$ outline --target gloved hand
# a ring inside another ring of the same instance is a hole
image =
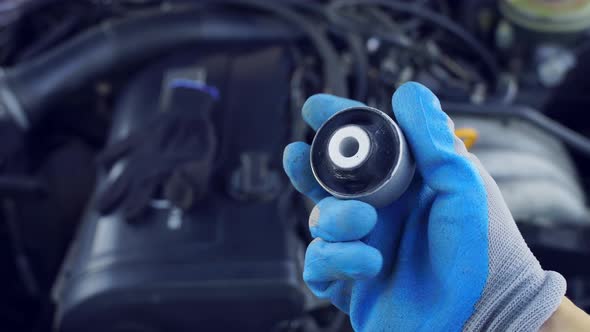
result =
[[[302,142],[291,143],[284,151],[284,167],[295,188],[318,203],[310,215],[309,226],[314,239],[307,249],[303,279],[317,296],[331,300],[337,307],[348,314],[355,331],[535,331],[548,319],[561,302],[566,286],[564,278],[556,272],[544,271],[525,243],[495,183],[476,158],[467,152],[463,143],[454,134],[453,123],[443,111],[437,98],[425,87],[416,83],[406,83],[397,90],[392,99],[393,110],[397,121],[405,135],[416,160],[417,173],[410,187],[402,197],[385,208],[376,209],[364,202],[340,200],[329,196],[314,179],[309,164],[310,147]],[[303,117],[313,129],[317,129],[331,115],[344,108],[362,105],[358,102],[327,95],[316,95],[308,99],[303,108]]]

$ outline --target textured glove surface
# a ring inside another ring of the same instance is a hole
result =
[[[339,200],[328,195],[313,178],[309,162],[309,145],[299,142],[289,144],[284,153],[284,168],[296,189],[318,203],[310,216],[310,230],[315,239],[308,247],[305,260],[304,280],[317,296],[329,299],[339,308],[348,314],[356,331],[447,331],[470,330],[503,331],[536,331],[558,306],[565,291],[565,280],[557,273],[544,271],[526,245],[495,183],[476,158],[468,153],[461,141],[455,137],[452,121],[441,109],[438,99],[425,87],[416,83],[407,83],[398,89],[392,99],[394,113],[415,157],[418,171],[411,186],[401,198],[387,207],[377,210],[364,202]],[[358,102],[327,95],[317,95],[308,99],[303,108],[303,118],[315,130],[334,113],[345,108],[362,105]]]

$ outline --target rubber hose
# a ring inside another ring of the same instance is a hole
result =
[[[505,118],[517,118],[527,122],[536,127],[552,135],[560,140],[573,149],[590,158],[590,139],[581,134],[574,131],[546,116],[540,112],[528,107],[520,106],[496,105],[480,105],[443,102],[442,104],[445,111],[450,114],[469,115],[482,117]]]
[[[3,78],[0,84],[0,89],[4,95],[8,94],[20,104],[15,106],[13,101],[9,106],[3,97],[4,107],[11,108],[20,108],[30,123],[34,123],[40,119],[44,109],[66,95],[100,76],[113,70],[125,70],[126,66],[159,54],[170,49],[201,41],[218,42],[276,42],[296,39],[302,36],[300,31],[268,16],[221,13],[213,15],[208,11],[184,8],[184,10],[156,11],[118,21],[106,22],[79,35],[39,57],[11,68],[5,68]]]

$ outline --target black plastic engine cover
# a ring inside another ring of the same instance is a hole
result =
[[[207,196],[186,212],[156,205],[141,223],[127,223],[117,213],[102,217],[91,203],[54,291],[54,296],[58,304],[57,323],[61,331],[266,331],[278,322],[301,314],[306,293],[301,280],[301,258],[304,247],[285,218],[279,204],[280,190],[273,189],[264,181],[277,178],[279,189],[287,187],[286,179],[280,170],[282,149],[288,139],[290,59],[281,47],[270,47],[261,51],[205,51],[201,48],[175,54],[150,66],[134,78],[119,98],[112,131],[111,142],[126,136],[161,108],[163,82],[169,73],[181,70],[200,71],[207,84],[218,89],[219,99],[211,113],[218,139],[214,173]],[[264,174],[252,175],[250,167],[244,165],[257,160],[264,165]],[[97,193],[103,189],[107,175],[100,175]]]

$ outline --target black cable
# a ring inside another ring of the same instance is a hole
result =
[[[16,268],[23,284],[29,295],[36,298],[39,295],[40,289],[38,281],[33,272],[32,265],[26,252],[23,236],[19,226],[15,202],[11,199],[5,198],[1,200],[1,208],[6,225],[10,238],[10,245]]]
[[[30,177],[14,175],[10,176],[0,176],[0,210],[6,225],[9,238],[9,243],[17,272],[29,296],[36,297],[39,295],[40,289],[38,281],[33,272],[32,265],[26,251],[22,234],[18,218],[16,205],[14,199],[9,197],[15,195],[46,193],[46,188],[38,180]]]
[[[161,191],[162,197],[178,208],[187,209],[196,201],[202,199],[206,194],[211,175],[214,170],[215,153],[218,142],[210,115],[219,95],[218,90],[207,90],[201,86],[190,85],[192,81],[185,82],[179,81],[179,85],[170,88],[169,92],[175,96],[163,106],[165,111],[152,114],[145,125],[131,132],[128,136],[109,145],[101,155],[98,162],[106,169],[110,169],[121,160],[125,160],[124,170],[99,193],[97,201],[98,211],[104,215],[117,211],[129,222],[138,222],[150,205],[152,198]]]
[[[326,37],[325,32],[312,22],[288,7],[287,6],[278,4],[271,1],[253,0],[209,0],[208,4],[221,5],[229,5],[246,6],[254,9],[261,10],[272,13],[276,15],[295,26],[306,34],[306,35],[314,45],[322,61],[322,66],[323,76],[325,80],[325,92],[347,97],[348,93],[345,78],[337,51]]]
[[[27,47],[17,56],[16,62],[21,62],[36,56],[62,40],[80,23],[81,19],[79,15],[69,15],[60,22],[57,26],[40,37],[38,41]]]
[[[316,48],[322,60],[323,74],[325,81],[327,92],[341,96],[347,97],[348,95],[345,76],[343,72],[337,52],[330,42],[326,37],[324,32],[317,28],[311,21],[291,10],[287,7],[278,5],[268,1],[248,0],[228,0],[229,3],[234,2],[238,4],[244,4],[271,12],[283,18],[293,24],[306,33],[309,38]],[[216,3],[221,0],[215,0]]]
[[[363,40],[357,35],[349,35],[347,38],[353,60],[355,73],[355,82],[354,99],[361,101],[365,101],[368,94],[368,83],[369,61]]]
[[[9,175],[0,176],[0,195],[7,195],[30,194],[39,194],[46,193],[47,188],[40,182],[36,179],[31,177],[25,176],[14,175],[10,176]]]
[[[351,32],[359,32],[365,35],[377,36],[382,42],[401,48],[408,48],[412,46],[413,42],[402,33],[396,33],[394,34],[376,30],[373,25],[368,25],[353,19],[346,18],[335,10],[327,10],[328,18],[332,24],[338,27],[338,29]]]
[[[354,91],[353,98],[357,100],[364,101],[367,96],[368,90],[368,80],[367,76],[369,69],[369,58],[363,41],[357,33],[353,32],[344,31],[338,27],[331,24],[328,27],[328,31],[333,35],[338,38],[345,40],[348,45],[352,59],[352,64],[354,68]],[[297,7],[311,12],[328,22],[330,22],[330,16],[325,7],[314,3],[302,2],[292,3]]]
[[[327,6],[331,11],[336,12],[345,7],[359,5],[371,5],[382,6],[394,11],[415,16],[436,25],[445,30],[451,33],[460,39],[476,53],[481,59],[495,83],[500,72],[500,68],[493,54],[481,43],[465,29],[445,16],[432,11],[427,7],[417,4],[393,0],[337,0]]]
[[[444,102],[443,106],[446,112],[450,114],[467,115],[484,117],[505,118],[517,118],[523,120],[548,133],[559,139],[572,148],[590,158],[590,139],[568,128],[537,111],[527,107],[521,106],[493,105],[480,105]]]
[[[0,25],[11,24],[18,19],[32,10],[34,10],[44,6],[56,0],[32,0],[27,1],[0,1],[0,20],[1,24]]]

